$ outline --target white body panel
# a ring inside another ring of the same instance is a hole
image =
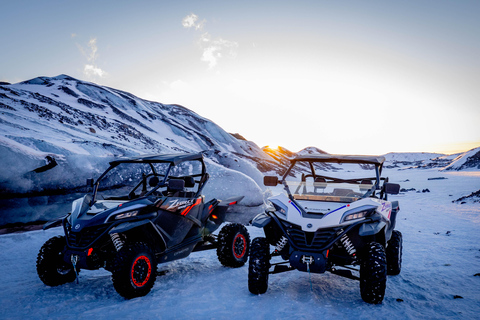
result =
[[[320,228],[325,228],[343,225],[348,225],[364,219],[351,220],[343,223],[341,221],[344,213],[353,209],[366,206],[373,206],[377,207],[376,211],[389,219],[392,210],[392,206],[390,202],[374,198],[369,198],[361,199],[352,203],[325,202],[317,201],[297,200],[297,203],[302,206],[302,209],[310,213],[319,213],[318,218],[308,218],[303,216],[301,210],[283,193],[268,199],[276,204],[280,203],[287,209],[285,215],[278,214],[279,218],[301,227],[303,231],[314,232]]]

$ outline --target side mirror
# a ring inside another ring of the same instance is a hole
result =
[[[264,176],[264,185],[267,186],[273,186],[271,187],[277,186],[278,182],[278,177],[276,176]]]
[[[394,195],[398,194],[400,190],[400,186],[399,184],[391,183],[384,183],[385,193],[389,194],[393,194]]]
[[[92,187],[93,189],[94,183],[94,179],[87,179],[86,184],[87,187]]]

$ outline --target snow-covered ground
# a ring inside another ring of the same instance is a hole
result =
[[[62,233],[61,228],[0,236],[0,281],[3,285],[0,295],[1,319],[186,319],[286,319],[480,319],[480,203],[457,204],[451,201],[480,189],[480,172],[442,172],[434,169],[426,170],[387,170],[391,182],[399,182],[403,188],[430,191],[417,193],[413,190],[390,198],[400,200],[400,212],[396,228],[402,232],[404,238],[403,267],[400,275],[389,277],[384,301],[379,305],[370,305],[361,300],[358,282],[329,274],[312,274],[313,292],[310,288],[309,274],[296,271],[270,276],[268,291],[262,295],[252,295],[247,288],[248,266],[232,269],[221,267],[214,250],[194,253],[187,258],[159,266],[158,270],[168,270],[167,275],[159,276],[151,293],[144,297],[126,300],[117,294],[112,285],[110,274],[104,270],[80,272],[79,284],[73,283],[54,288],[45,286],[37,277],[35,265],[38,250],[47,239]],[[263,234],[260,229],[248,227],[252,239]],[[427,180],[440,177],[448,179]]]

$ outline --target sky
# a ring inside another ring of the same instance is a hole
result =
[[[454,153],[480,146],[480,1],[409,0],[405,1],[249,1],[93,1],[20,1],[2,1],[0,13],[3,28],[0,34],[0,81],[15,83],[41,76],[67,75],[129,92],[141,98],[168,104],[180,104],[213,121],[228,132],[239,133],[259,146],[282,146],[295,152],[312,145],[330,153],[347,154],[382,154],[390,152],[425,152]]]

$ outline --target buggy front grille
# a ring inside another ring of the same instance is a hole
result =
[[[287,228],[287,233],[293,242],[299,249],[306,250],[314,250],[319,249],[323,247],[330,241],[335,237],[337,232],[341,228],[331,228],[318,230],[315,232],[306,232],[298,228],[293,227],[291,228]]]
[[[70,247],[83,248],[88,246],[100,236],[107,228],[107,226],[95,226],[93,227],[88,227],[83,229],[79,232],[76,232],[69,230],[67,239]]]

